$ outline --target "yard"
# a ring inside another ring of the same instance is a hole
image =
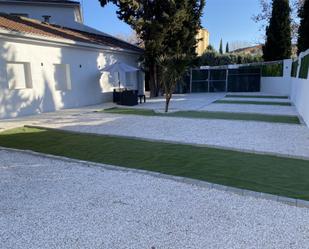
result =
[[[271,241],[280,248],[298,248],[290,245],[295,242],[303,248],[308,244],[309,209],[290,206],[277,202],[208,188],[191,185],[189,180],[181,182],[174,181],[171,176],[183,177],[202,181],[235,188],[258,193],[267,198],[268,194],[280,196],[284,202],[286,197],[299,199],[301,204],[309,198],[309,130],[303,123],[295,109],[285,97],[245,95],[224,97],[220,94],[178,95],[171,104],[172,113],[162,114],[162,99],[155,99],[134,108],[121,108],[110,104],[73,110],[66,110],[34,117],[0,122],[0,161],[1,212],[4,222],[0,223],[0,229],[5,246],[19,248],[35,246],[39,248],[65,244],[73,248],[110,247],[130,243],[135,248],[152,248],[184,247],[189,244],[196,248],[210,247],[219,248],[240,246],[248,247],[257,245],[249,234],[261,237],[259,242],[262,249]],[[3,147],[32,151],[86,161],[100,163],[102,167],[78,162],[71,162],[1,149]],[[146,174],[145,171],[162,173],[166,176]],[[22,236],[13,240],[11,235],[22,232]],[[38,240],[31,235],[42,232]],[[259,102],[254,104],[238,103],[244,101]],[[215,240],[209,230],[216,234]],[[218,104],[218,100],[228,101]],[[302,231],[295,235],[295,230]],[[138,172],[130,169],[144,170]],[[222,230],[228,231],[225,235]]]
[[[33,128],[21,128],[0,133],[0,146],[25,150],[30,150],[48,154],[58,155],[88,161],[158,172],[166,174],[197,179],[219,184],[261,192],[302,199],[309,200],[309,172],[308,161],[272,156],[218,149],[190,145],[161,142],[152,142],[139,139],[132,139],[110,136],[101,136]]]

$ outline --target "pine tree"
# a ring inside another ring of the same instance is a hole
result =
[[[305,0],[303,7],[299,10],[300,23],[298,41],[298,53],[300,53],[308,49],[309,49],[309,0]]]
[[[219,53],[222,54],[223,54],[223,44],[222,39],[220,40]]]
[[[270,61],[277,60],[286,59],[291,57],[292,48],[291,39],[291,20],[290,16],[291,10],[289,4],[289,0],[273,0],[272,7],[272,15],[269,24],[266,29],[266,41],[263,47],[263,57],[265,61]]]
[[[227,43],[226,46],[226,53],[229,53],[229,43]]]

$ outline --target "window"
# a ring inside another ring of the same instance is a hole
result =
[[[47,23],[51,22],[50,21],[51,16],[49,15],[43,15],[42,18],[43,16],[43,21]]]
[[[29,15],[25,13],[10,13],[10,15],[21,17],[29,17]]]
[[[71,90],[71,80],[70,69],[70,65],[68,64],[54,64],[54,75],[55,85],[55,89],[59,91],[64,91]]]
[[[7,62],[6,67],[7,78],[8,86],[10,90],[18,90],[23,89],[32,88],[32,81],[31,74],[30,63],[24,62]]]

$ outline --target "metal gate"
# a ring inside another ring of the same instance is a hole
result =
[[[240,67],[230,68],[226,67],[209,67],[193,69],[190,70],[190,74],[189,81],[186,85],[186,92],[196,93],[201,92],[256,92],[260,91],[261,73],[261,68],[256,66],[254,67]]]

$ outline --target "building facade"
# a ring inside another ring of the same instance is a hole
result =
[[[34,0],[36,1],[8,1],[6,8],[7,13],[0,13],[0,118],[9,118],[58,110],[65,108],[71,108],[97,104],[104,102],[111,101],[113,90],[118,87],[118,78],[108,72],[101,72],[104,68],[117,62],[121,62],[137,68],[139,64],[139,57],[144,50],[106,34],[83,25],[79,3],[70,1],[48,1],[52,4]],[[132,74],[120,73],[120,79],[124,87],[144,91],[143,73],[139,72]],[[68,13],[65,17],[61,19],[61,11]],[[20,8],[13,8],[14,2]],[[44,20],[46,14],[50,20]],[[28,2],[33,2],[33,9]],[[39,8],[45,9],[41,14]]]
[[[206,51],[208,46],[209,46],[209,39],[210,35],[207,29],[200,29],[198,34],[197,37],[198,41],[199,39],[197,46],[196,51],[199,56],[200,56]]]

